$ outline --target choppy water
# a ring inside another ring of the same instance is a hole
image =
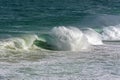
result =
[[[0,0],[0,80],[119,80],[120,78],[120,38],[120,1],[118,0],[78,0],[32,0]]]

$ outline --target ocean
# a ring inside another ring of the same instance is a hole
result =
[[[120,80],[120,0],[0,0],[0,80]]]

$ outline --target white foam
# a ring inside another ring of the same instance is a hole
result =
[[[54,27],[51,31],[51,35],[50,33],[51,38],[46,41],[51,45],[55,46],[58,50],[64,50],[77,51],[87,49],[89,47],[89,43],[88,43],[87,39],[82,32],[82,30],[81,32],[78,28],[72,27],[67,28],[63,26],[58,26],[60,27]]]
[[[90,28],[86,28],[88,29],[84,30],[84,34],[87,38],[89,43],[93,45],[102,45],[103,44],[102,41],[101,35],[94,30]]]
[[[102,34],[103,40],[120,40],[120,23],[119,25],[111,26],[103,28],[103,30]]]

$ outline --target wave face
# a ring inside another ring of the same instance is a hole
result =
[[[106,27],[103,28],[103,30],[102,34],[103,40],[120,40],[120,24],[118,25]]]
[[[56,50],[64,50],[77,51],[81,50],[86,49],[88,48],[89,44],[87,40],[87,39],[82,32],[82,31],[79,30],[79,29],[72,27],[67,28],[63,26],[59,26],[61,27],[54,27],[51,31],[50,37],[51,35],[51,37],[47,39],[46,40],[48,44],[52,45],[58,49]]]

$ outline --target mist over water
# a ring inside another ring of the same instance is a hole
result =
[[[118,0],[56,0],[15,0],[0,0],[0,80],[71,80],[119,80],[120,78],[120,49],[120,1]]]

